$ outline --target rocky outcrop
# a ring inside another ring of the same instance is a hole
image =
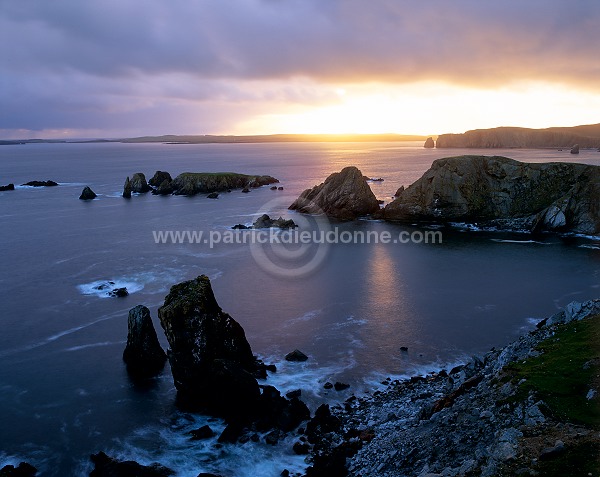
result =
[[[158,187],[165,181],[171,182],[172,181],[172,177],[171,176],[168,172],[164,171],[156,171],[154,175],[148,182],[149,185],[153,187]]]
[[[132,190],[131,182],[129,176],[128,176],[124,184],[124,188],[122,196],[125,198],[131,198]]]
[[[471,130],[461,134],[443,134],[437,137],[436,148],[569,148],[574,144],[578,144],[582,147],[598,147],[600,143],[600,124],[597,125],[581,126],[570,128],[559,128],[537,129],[510,127],[503,127],[488,129]]]
[[[164,180],[157,188],[152,191],[153,194],[158,195],[169,195],[173,193],[172,181],[166,180]]]
[[[37,181],[31,181],[21,185],[24,185],[22,186],[41,187],[52,187],[60,185],[56,182],[51,180],[43,181],[39,181],[35,180]]]
[[[168,356],[179,397],[186,403],[196,403],[207,406],[211,409],[226,414],[233,412],[249,413],[256,404],[260,394],[257,381],[252,374],[256,368],[256,362],[242,327],[229,315],[223,312],[217,303],[208,276],[202,275],[195,279],[173,286],[165,299],[164,305],[158,309],[160,321],[169,343]]]
[[[263,176],[249,175],[234,173],[192,173],[186,172],[177,176],[172,182],[173,193],[177,195],[194,195],[200,193],[207,193],[226,191],[232,189],[254,188],[280,182],[271,176]]]
[[[387,205],[380,215],[384,219],[393,221],[466,222],[508,230],[551,231],[572,232],[593,235],[600,234],[600,167],[573,163],[524,163],[500,156],[460,156],[436,160],[424,175],[400,194],[397,199]]]
[[[10,183],[10,184],[4,186],[0,186],[0,191],[10,191],[15,190],[15,188],[14,184]]]
[[[571,147],[570,152],[572,154],[579,154],[580,150],[579,144],[576,144]]]
[[[86,186],[83,190],[79,198],[81,200],[91,200],[96,198],[97,196],[89,186]]]
[[[298,198],[289,208],[304,213],[313,213],[317,214],[324,213],[329,217],[344,220],[353,220],[360,216],[371,214],[379,210],[379,205],[375,196],[371,190],[360,170],[355,167],[351,166],[344,168],[341,172],[332,174],[323,183],[305,191]]]
[[[20,462],[16,467],[13,465],[6,465],[0,469],[0,477],[35,477],[37,474],[37,469],[33,466],[25,462]]]
[[[132,177],[130,183],[131,187],[131,191],[135,193],[145,193],[150,191],[151,189],[147,182],[144,173],[135,173]]]
[[[93,477],[166,477],[174,475],[174,471],[157,463],[146,466],[140,464],[134,461],[120,461],[110,457],[103,452],[96,454],[90,455],[94,468],[89,475]]]
[[[297,226],[293,220],[289,219],[283,219],[281,216],[277,219],[271,219],[269,215],[263,213],[253,224],[253,228],[257,229],[266,228],[276,228],[285,229],[296,228]]]
[[[142,305],[138,305],[130,310],[128,316],[128,331],[126,348],[123,353],[123,359],[127,365],[128,372],[134,377],[139,377],[143,378],[153,376],[161,372],[167,359],[166,355],[159,343],[156,332],[153,325],[149,309]]]
[[[432,137],[428,137],[425,142],[424,144],[424,148],[434,148],[435,146],[435,145],[434,141]]]

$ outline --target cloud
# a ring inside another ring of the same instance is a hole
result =
[[[94,122],[93,128],[104,121],[130,123],[137,111],[140,122],[147,122],[146,115],[164,110],[181,111],[185,117],[187,109],[220,116],[210,107],[239,105],[239,112],[282,103],[304,105],[337,101],[323,85],[356,84],[372,82],[400,85],[422,81],[436,81],[481,88],[494,88],[521,81],[546,81],[600,93],[599,70],[595,59],[600,41],[600,3],[587,0],[507,0],[500,2],[428,0],[424,1],[379,0],[169,0],[64,0],[42,1],[0,0],[0,97],[4,111],[0,116],[0,128],[40,128],[72,126],[74,121]]]

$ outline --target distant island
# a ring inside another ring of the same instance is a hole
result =
[[[543,129],[535,129],[515,127],[503,127],[471,130],[461,134],[441,134],[436,141],[436,148],[570,148],[576,144],[583,148],[600,148],[600,124],[569,127],[554,127]]]

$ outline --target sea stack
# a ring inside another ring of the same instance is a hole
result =
[[[167,358],[166,354],[160,345],[152,321],[149,309],[142,305],[138,305],[130,310],[128,316],[128,329],[127,344],[123,354],[123,359],[126,363],[128,372],[134,377],[138,377],[142,378],[154,376],[162,371]]]
[[[435,145],[434,141],[432,137],[428,137],[425,142],[424,144],[424,148],[434,148],[435,146]]]
[[[305,191],[298,198],[289,208],[304,213],[324,213],[329,217],[344,220],[350,220],[379,211],[379,204],[361,171],[353,166],[345,167],[341,172],[331,174],[323,183]]]
[[[130,181],[131,185],[131,191],[137,193],[145,193],[150,191],[151,189],[147,182],[144,173],[134,173]]]
[[[168,181],[169,183],[173,180],[172,179],[171,175],[167,172],[158,170],[160,171],[156,171],[154,175],[148,182],[149,185],[156,188],[160,186],[164,181]]]
[[[124,184],[123,197],[128,199],[131,198],[132,189],[131,186],[131,182],[129,177],[128,175]]]
[[[173,286],[158,311],[160,321],[170,346],[167,353],[180,403],[186,406],[205,406],[217,413],[226,415],[237,414],[247,415],[257,404],[260,394],[258,384],[252,373],[256,367],[256,362],[242,327],[229,315],[222,311],[214,296],[209,278],[204,275]]]
[[[81,200],[92,200],[96,198],[97,196],[89,186],[86,186],[83,190],[79,198]]]

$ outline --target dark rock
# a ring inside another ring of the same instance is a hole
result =
[[[289,470],[285,469],[281,472],[280,476],[283,477],[289,477],[290,475],[290,474]]]
[[[425,142],[424,144],[424,148],[434,148],[435,146],[435,145],[434,141],[432,137],[428,137]]]
[[[128,316],[128,329],[127,344],[123,354],[123,359],[126,363],[128,372],[133,376],[138,377],[149,377],[158,374],[164,367],[167,357],[160,345],[152,321],[149,309],[142,305],[138,305],[130,310]]]
[[[249,193],[250,191],[250,189],[246,187],[244,188],[243,188],[242,192],[245,193]]]
[[[375,196],[358,168],[354,167],[346,167],[341,172],[332,174],[321,184],[310,189],[305,190],[289,208],[304,213],[325,213],[327,216],[343,220],[350,220],[379,211],[379,205]]]
[[[192,440],[202,440],[214,437],[215,433],[214,432],[210,427],[209,425],[204,425],[198,429],[190,431],[189,434],[192,435]]]
[[[563,442],[558,440],[553,447],[544,448],[540,453],[539,458],[541,461],[550,460],[555,458],[561,454],[565,452],[565,446]]]
[[[277,186],[274,186],[270,187],[270,190],[278,190],[278,187]]]
[[[214,192],[209,194],[208,193],[207,198],[212,199],[217,199],[219,195],[218,193]]]
[[[596,198],[600,196],[600,166],[569,163],[524,163],[498,156],[460,156],[436,160],[428,171],[418,180],[401,193],[399,197],[384,208],[379,216],[387,220],[413,222],[462,222],[494,225],[496,229],[519,230],[525,229],[532,232],[551,231],[572,232],[592,235],[600,233],[600,209]]]
[[[35,180],[37,181],[31,181],[24,184],[23,183],[24,186],[41,187],[50,187],[56,186],[60,185],[56,182],[51,180],[43,181],[39,181]]]
[[[394,197],[398,197],[401,196],[405,189],[405,187],[404,186],[400,186],[400,189],[399,187],[394,195]]]
[[[152,464],[148,466],[144,466],[134,461],[119,461],[108,456],[103,452],[91,455],[91,459],[95,467],[90,473],[90,477],[167,477],[175,474],[174,471],[157,463]]]
[[[278,442],[281,436],[280,437],[280,432],[277,428],[269,433],[265,436],[265,442],[270,445],[275,446]]]
[[[284,187],[280,186],[279,185],[278,190],[284,190]],[[599,150],[600,152],[600,149]]]
[[[222,477],[221,475],[217,474],[202,472],[200,473],[199,473],[197,477]]]
[[[306,355],[302,352],[297,349],[295,349],[295,350],[289,353],[285,356],[286,361],[300,362],[308,360],[308,356]]]
[[[233,421],[227,425],[219,437],[218,440],[219,443],[229,443],[233,444],[237,442],[242,434],[244,429],[244,425],[239,421]]]
[[[331,389],[335,386],[330,382],[326,382],[323,387],[325,388],[323,389]]]
[[[206,193],[219,192],[234,189],[239,189],[243,188],[249,192],[249,187],[258,187],[279,182],[278,180],[270,176],[257,176],[234,173],[191,173],[187,172],[179,175],[172,181],[173,192],[177,195],[194,195],[200,193]]]
[[[298,441],[294,443],[293,448],[294,453],[298,455],[307,455],[310,451],[310,446],[307,442]]]
[[[20,462],[16,468],[12,465],[6,465],[0,469],[0,477],[35,477],[37,474],[37,469],[33,466],[25,462]]]
[[[332,415],[328,404],[322,404],[315,412],[314,416],[307,424],[305,433],[310,443],[314,443],[318,442],[322,434],[338,431],[341,427],[341,423],[340,419]]]
[[[154,191],[153,189],[153,194],[158,195],[171,195],[173,192],[172,182],[167,180],[164,180]]]
[[[129,176],[127,176],[124,186],[123,195],[122,193],[123,198],[131,198],[132,191],[131,182]]]
[[[369,178],[366,180],[373,182],[383,182],[384,180],[384,179],[380,177],[381,178]]]
[[[79,198],[81,200],[91,200],[96,198],[97,196],[88,185],[83,190]]]
[[[580,145],[577,144],[573,145],[569,152],[572,154],[579,154],[580,150],[579,146]]]
[[[147,182],[144,174],[140,172],[141,173],[134,173],[130,181],[131,191],[137,193],[145,193],[150,191],[151,189]]]
[[[280,392],[272,386],[262,386],[263,390],[259,403],[259,413],[260,417],[256,424],[258,428],[264,430],[275,428],[287,432],[296,428],[304,421],[310,419],[310,411],[304,402],[295,397],[289,400],[281,396]]]
[[[341,391],[349,388],[351,386],[348,384],[337,381],[334,385],[334,389],[337,391]]]
[[[190,404],[194,403],[206,406],[214,412],[226,415],[247,415],[256,406],[260,393],[257,381],[251,374],[255,369],[255,360],[243,329],[231,316],[223,312],[217,303],[208,276],[202,275],[195,279],[173,286],[165,299],[164,305],[157,311],[171,349],[167,352],[175,384],[180,398]]]
[[[112,297],[125,297],[129,295],[129,293],[126,287],[122,287],[120,288],[116,288],[109,292],[109,296]]]
[[[242,230],[251,229],[251,227],[249,227],[243,224],[237,224],[232,227],[232,229],[238,229]]]
[[[9,184],[4,186],[0,186],[0,191],[8,191],[15,190],[15,188],[14,184]]]
[[[148,182],[149,185],[153,187],[158,187],[165,181],[169,182],[169,184],[172,180],[172,179],[171,175],[167,172],[163,171],[156,171],[154,175]]]
[[[293,390],[286,393],[286,397],[289,399],[296,398],[300,398],[301,396],[301,390],[299,389],[295,390]]]
[[[400,351],[404,352],[408,352],[408,347],[404,346],[402,346],[401,348],[400,346]]]
[[[253,228],[257,229],[264,228],[278,228],[283,229],[296,228],[297,226],[292,219],[283,219],[281,216],[277,219],[271,219],[269,215],[263,213],[253,224]]]

